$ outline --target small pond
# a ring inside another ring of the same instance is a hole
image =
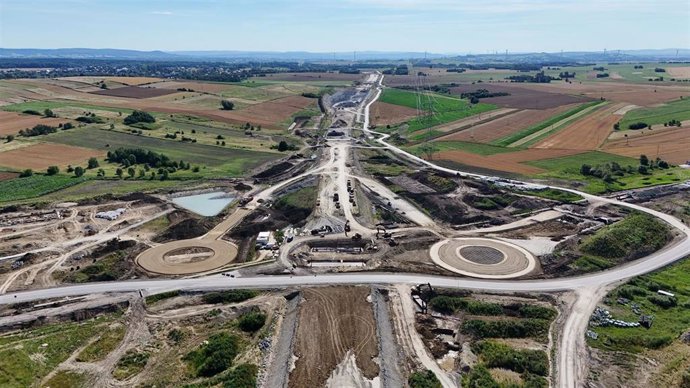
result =
[[[202,216],[214,216],[219,213],[235,199],[235,197],[221,191],[213,192],[193,195],[174,198],[172,200],[173,203],[179,206]]]

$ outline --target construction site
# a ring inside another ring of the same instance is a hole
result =
[[[449,388],[490,378],[502,384],[546,386],[560,378],[566,350],[584,352],[580,343],[569,344],[569,330],[579,330],[583,316],[570,314],[575,303],[596,303],[603,289],[596,279],[619,268],[631,272],[645,260],[683,245],[686,236],[683,222],[662,218],[655,209],[669,211],[655,198],[663,196],[680,203],[686,200],[688,184],[680,183],[601,196],[545,184],[457,171],[433,164],[387,142],[391,134],[376,131],[370,120],[370,108],[384,90],[382,73],[371,72],[360,82],[319,100],[323,114],[314,128],[291,129],[306,132],[303,152],[268,163],[244,179],[228,179],[147,194],[114,195],[83,202],[9,206],[0,212],[0,293],[11,302],[1,305],[0,330],[9,342],[18,341],[15,330],[27,330],[33,341],[19,354],[27,365],[44,358],[52,363],[33,377],[20,376],[9,385],[85,386],[222,384],[231,381],[249,381],[251,387],[398,387],[429,379]],[[75,332],[69,346],[52,355],[59,338],[41,338],[41,330]],[[638,330],[641,324],[626,326],[597,309],[598,322]],[[570,282],[573,275],[588,279],[599,288],[575,289]],[[36,299],[21,299],[46,290],[58,292]],[[197,210],[198,201],[214,210],[210,214]],[[94,290],[85,296],[73,288]]]

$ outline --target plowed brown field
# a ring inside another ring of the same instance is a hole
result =
[[[261,82],[262,80],[271,81],[290,81],[294,82],[327,81],[355,81],[363,79],[366,75],[362,74],[325,73],[303,72],[305,73],[285,73],[267,74],[266,77],[259,77],[252,79]]]
[[[72,122],[72,120],[61,118],[44,118],[40,116],[21,114],[10,112],[0,111],[0,136],[5,136],[11,134],[17,134],[20,130],[33,127],[38,124],[43,124],[57,127],[61,123]]]
[[[55,165],[62,167],[69,164],[76,165],[83,164],[89,157],[102,157],[106,152],[85,148],[58,144],[46,143],[41,143],[0,153],[0,166],[4,166],[16,169],[26,169],[43,170],[50,166]]]
[[[0,172],[0,181],[10,180],[15,178],[18,177],[19,174],[18,173],[8,172]]]
[[[537,160],[550,159],[583,153],[579,150],[551,149],[530,149],[521,151],[484,156],[468,152],[456,150],[439,152],[434,154],[434,160],[448,160],[470,166],[497,171],[502,171],[512,173],[529,175],[544,172],[543,169],[521,163],[523,162]]]
[[[648,106],[668,101],[677,99],[681,96],[689,96],[688,86],[645,85],[647,84],[629,84],[617,82],[573,82],[572,84],[561,82],[553,82],[548,84],[516,83],[512,87],[549,92],[564,93],[577,95],[581,94],[594,99],[604,98],[609,101],[622,102],[643,106]]]
[[[586,150],[594,150],[599,148],[601,144],[605,141],[613,129],[613,125],[620,120],[622,116],[614,113],[626,105],[622,103],[604,105],[600,108],[567,126],[561,130],[536,144],[534,148],[547,148]]]
[[[130,86],[113,89],[108,89],[91,92],[92,94],[130,98],[146,98],[157,97],[170,94],[177,93],[177,90],[172,89],[168,89],[148,87]]]
[[[379,375],[379,368],[373,359],[378,353],[378,345],[375,321],[371,304],[366,299],[371,291],[369,287],[356,287],[355,286],[305,289],[303,293],[304,300],[300,307],[294,353],[298,358],[289,377],[288,388],[323,387],[334,368],[344,360],[348,351],[352,351],[356,359],[356,364],[366,378],[371,379]]]
[[[376,101],[371,108],[371,116],[373,124],[377,126],[382,126],[390,124],[397,124],[414,118],[417,114],[417,110],[408,107]]]
[[[518,83],[483,83],[481,84],[467,84],[451,88],[451,92],[459,95],[464,92],[473,92],[479,89],[485,89],[493,93],[501,92],[511,94],[507,96],[501,96],[481,99],[482,102],[498,105],[498,106],[522,109],[549,109],[564,105],[586,102],[591,98],[563,93],[557,93],[533,89],[528,89],[516,86]]]
[[[486,123],[477,125],[462,131],[458,132],[439,138],[439,140],[454,140],[469,141],[483,143],[488,143],[504,137],[544,121],[551,117],[559,114],[575,107],[575,105],[565,105],[554,108],[541,110],[522,110],[496,119]]]
[[[679,67],[667,67],[666,70],[671,76],[676,78],[685,79],[690,78],[690,66],[683,66]]]
[[[689,127],[682,127],[681,128],[669,130],[663,130],[653,133],[647,131],[644,135],[631,137],[627,141],[624,139],[608,142],[604,148],[607,152],[630,157],[637,158],[641,155],[644,154],[651,158],[659,157],[673,164],[683,164],[690,159],[690,138],[688,135]]]

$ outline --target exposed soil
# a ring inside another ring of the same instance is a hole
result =
[[[535,145],[535,148],[553,148],[564,149],[595,150],[604,142],[613,129],[613,125],[620,120],[622,116],[614,113],[626,105],[619,103],[604,106],[566,126],[566,127]]]
[[[317,387],[325,384],[335,367],[343,361],[350,350],[354,354],[357,367],[368,380],[379,376],[379,367],[373,359],[378,353],[376,326],[372,306],[367,300],[371,291],[370,287],[331,287],[329,288],[314,288],[303,291],[304,301],[300,308],[295,349],[297,360],[289,378],[289,387]]]
[[[168,89],[133,86],[128,86],[114,89],[105,89],[90,93],[94,94],[130,98],[146,98],[157,97],[169,94],[177,93],[177,91]]]
[[[486,143],[508,136],[521,130],[542,122],[554,116],[573,108],[575,105],[563,105],[554,108],[539,110],[526,109],[496,119],[483,124],[476,125],[460,132],[454,133],[440,138],[437,140],[453,140],[468,141]]]
[[[652,157],[659,157],[673,164],[683,164],[690,159],[690,138],[687,133],[689,127],[685,126],[677,129],[661,130],[648,130],[640,131],[640,135],[631,136],[627,139],[623,139],[607,142],[604,147],[605,150],[615,154],[637,158],[642,154]]]
[[[4,136],[12,134],[16,135],[20,130],[33,127],[36,125],[41,124],[57,127],[58,125],[70,122],[73,123],[72,120],[64,118],[48,118],[35,115],[21,114],[12,112],[0,111],[0,136]]]
[[[49,143],[40,143],[7,151],[0,153],[0,165],[18,169],[24,169],[43,170],[52,165],[63,167],[69,164],[77,165],[83,163],[90,157],[101,157],[105,155],[105,152],[91,149],[66,145]]]
[[[464,151],[457,150],[443,151],[434,154],[434,160],[438,159],[447,160],[467,165],[490,170],[529,175],[543,172],[544,170],[540,168],[520,163],[522,162],[555,158],[573,155],[584,152],[580,150],[556,149],[531,149],[522,151],[484,156]]]
[[[481,83],[479,84],[467,84],[451,88],[451,92],[455,94],[460,94],[464,92],[473,92],[479,89],[485,89],[491,92],[505,92],[511,94],[507,96],[484,98],[480,101],[505,107],[524,109],[532,109],[537,110],[554,108],[563,105],[567,105],[589,101],[589,98],[562,93],[556,93],[539,90],[533,90],[516,87],[514,87],[515,83]]]
[[[377,126],[384,126],[390,124],[397,124],[411,119],[417,116],[418,112],[417,110],[408,107],[392,104],[377,101],[370,108],[372,123]]]
[[[257,79],[259,83],[262,78],[272,81],[292,81],[297,82],[320,81],[355,81],[363,79],[364,75],[360,74],[329,73],[308,72],[301,73],[286,73],[268,74],[264,77]]]
[[[621,102],[643,106],[648,106],[661,103],[672,100],[676,100],[681,96],[688,96],[687,86],[672,86],[660,85],[632,84],[617,82],[575,82],[571,83],[559,82],[552,82],[547,84],[525,83],[517,83],[510,85],[519,88],[548,92],[572,94],[576,94],[595,99],[603,98],[610,101]]]

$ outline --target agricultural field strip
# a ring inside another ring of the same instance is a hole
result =
[[[421,134],[427,131],[434,131],[441,132],[441,134],[434,137],[445,136],[470,129],[475,126],[493,121],[494,120],[519,112],[519,110],[512,108],[500,108],[483,114],[479,113],[479,114],[451,122],[420,130],[412,133],[411,137]]]
[[[600,104],[596,104],[583,109],[583,110],[570,115],[555,123],[546,127],[543,129],[522,138],[506,146],[509,147],[517,147],[524,146],[528,143],[532,142],[533,140],[536,141],[541,137],[546,135],[561,128],[567,124],[579,118],[588,114],[602,105]],[[564,113],[567,114],[568,112]]]

